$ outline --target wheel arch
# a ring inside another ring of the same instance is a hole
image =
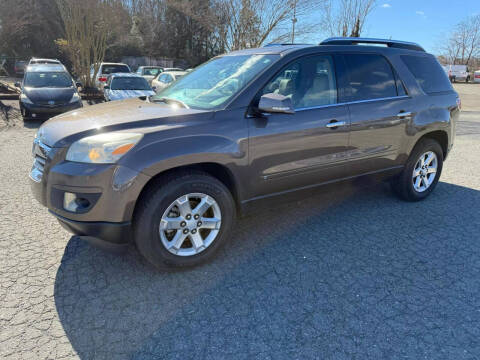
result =
[[[170,168],[160,172],[151,178],[143,187],[135,203],[132,218],[135,216],[135,212],[144,195],[146,194],[151,187],[155,187],[167,177],[173,176],[177,173],[195,171],[207,174],[215,178],[225,185],[231,193],[237,208],[238,209],[240,205],[241,196],[241,189],[232,171],[224,165],[213,162],[205,162],[201,163],[197,163]]]
[[[445,159],[447,157],[449,140],[447,131],[441,130],[436,130],[424,134],[419,138],[417,140],[411,148],[410,153],[420,141],[426,138],[434,140],[438,142],[442,149],[443,153],[443,158]]]

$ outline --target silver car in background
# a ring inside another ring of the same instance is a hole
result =
[[[148,82],[150,84],[151,84],[152,80],[156,77],[162,72],[165,70],[161,67],[157,66],[141,66],[137,68],[136,74],[141,76],[145,78]]]
[[[157,76],[152,82],[151,84],[157,93],[167,87],[187,73],[186,71],[165,71]]]
[[[122,63],[118,63],[102,62],[99,66],[98,72],[96,78],[94,79],[95,87],[101,90],[107,81],[108,75],[115,73],[131,73],[130,67],[126,64]],[[90,78],[93,80],[95,72],[95,67],[92,63],[90,70]]]
[[[105,101],[123,100],[129,98],[136,98],[142,96],[148,96],[155,95],[155,93],[144,77],[134,73],[115,73],[109,75],[106,83],[104,87],[104,95]]]

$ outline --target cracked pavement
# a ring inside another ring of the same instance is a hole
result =
[[[0,130],[0,266],[0,359],[11,359],[365,359],[480,359],[480,112],[463,112],[454,149],[445,165],[440,184],[430,198],[420,203],[405,203],[395,198],[385,184],[360,181],[327,187],[313,193],[306,199],[263,208],[238,222],[231,240],[213,261],[201,267],[178,272],[159,272],[145,262],[132,245],[127,253],[119,255],[97,249],[68,234],[30,194],[28,175],[32,161],[30,152],[36,124],[18,125]]]

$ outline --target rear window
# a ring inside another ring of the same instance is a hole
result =
[[[444,70],[438,62],[433,57],[429,57],[409,55],[402,55],[401,58],[407,67],[416,79],[418,83],[425,93],[429,94],[438,92],[451,91],[452,87],[448,78]]]
[[[110,85],[111,90],[151,90],[151,89],[148,83],[144,78],[130,77],[115,77],[111,82],[111,87]]]
[[[397,88],[395,78],[391,66],[383,56],[374,54],[347,54],[344,56],[348,71],[347,97],[352,101],[368,100],[393,97],[397,96]]]
[[[130,69],[125,65],[103,65],[102,70],[102,74],[122,73],[129,73],[130,71]]]

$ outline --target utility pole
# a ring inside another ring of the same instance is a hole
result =
[[[292,28],[292,34],[291,39],[292,44],[294,43],[295,39],[295,23],[297,22],[296,15],[296,10],[297,0],[294,0],[292,7],[293,7],[293,11]]]

